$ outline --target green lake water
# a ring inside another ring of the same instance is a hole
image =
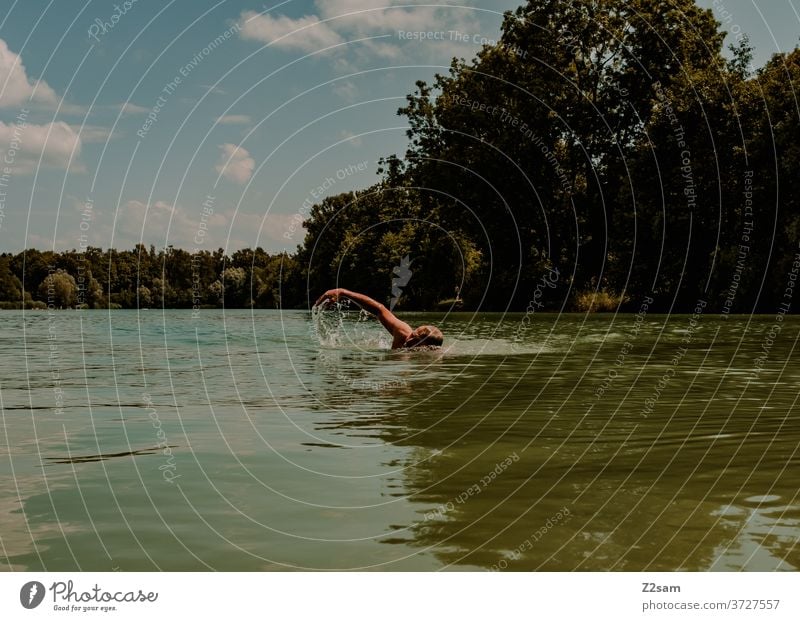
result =
[[[349,317],[320,342],[309,312],[249,311],[171,311],[1,312],[3,368],[0,378],[0,566],[5,570],[440,570],[796,570],[800,568],[800,438],[798,320],[752,317],[620,315],[404,315],[410,324],[437,322],[446,334],[446,346],[441,352],[390,352],[379,324]]]

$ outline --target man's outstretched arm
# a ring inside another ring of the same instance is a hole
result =
[[[393,347],[397,347],[402,346],[408,336],[412,333],[412,329],[409,325],[398,318],[388,309],[382,304],[373,299],[368,296],[342,288],[338,288],[327,291],[316,301],[315,307],[326,300],[330,300],[337,301],[342,297],[352,300],[369,312],[373,313],[385,328],[393,337]]]

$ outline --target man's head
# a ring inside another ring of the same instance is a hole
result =
[[[434,326],[427,325],[416,328],[406,339],[403,346],[407,348],[433,346],[441,346],[443,342],[443,335],[441,331]]]

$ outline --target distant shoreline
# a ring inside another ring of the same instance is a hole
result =
[[[43,308],[0,308],[0,316],[4,312],[20,312],[42,314],[58,311],[66,313],[70,312],[78,314],[87,313],[131,313],[168,311],[173,312],[200,313],[249,311],[253,313],[309,313],[311,309],[293,308],[204,308],[200,309],[184,308],[149,308],[135,308],[93,309],[57,308],[53,309]],[[528,315],[525,311],[459,310],[450,312],[441,310],[407,310],[395,312],[399,316],[453,316],[458,317],[478,314],[482,316],[490,315],[519,317]],[[560,316],[623,317],[635,317],[638,313],[631,311],[608,312],[604,311],[570,311],[544,310],[536,312],[537,316],[556,317]],[[754,318],[773,319],[775,315],[771,313],[727,313],[705,313],[704,318],[725,321],[729,318]],[[647,315],[653,317],[692,317],[692,312],[652,312]],[[784,316],[788,318],[800,318],[800,313],[791,313]]]

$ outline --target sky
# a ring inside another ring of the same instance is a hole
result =
[[[298,224],[311,204],[326,196],[374,184],[379,158],[406,150],[405,119],[395,114],[416,81],[446,71],[452,56],[472,58],[483,42],[498,39],[503,11],[518,6],[512,0],[450,1],[435,4],[427,0],[289,0],[260,3],[248,0],[113,0],[109,1],[4,0],[0,17],[0,252],[17,252],[25,248],[64,250],[88,245],[126,249],[138,244],[229,251],[259,246],[270,252],[295,249],[304,234]],[[730,33],[729,42],[746,32],[756,48],[755,64],[760,67],[774,52],[792,50],[800,41],[800,0],[697,0],[712,11]],[[404,32],[445,32],[439,39],[417,40]]]

